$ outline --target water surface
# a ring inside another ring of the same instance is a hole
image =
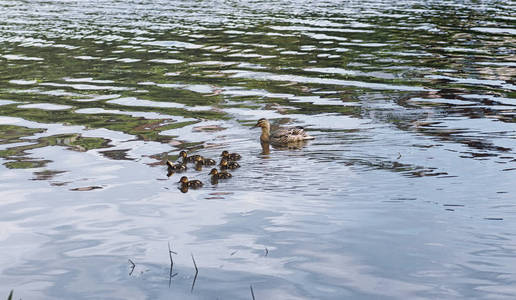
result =
[[[13,289],[17,299],[252,299],[251,285],[256,299],[513,299],[516,295],[515,173],[516,169],[516,8],[505,1],[315,1],[78,1],[4,1],[0,2],[0,186],[0,296]],[[182,193],[176,188],[180,175],[166,176],[165,160],[175,160],[180,149],[214,158],[225,148],[244,156],[232,179],[209,185],[208,168],[199,173],[191,168],[185,175],[205,181],[205,188]],[[316,139],[300,148],[274,149],[263,155],[259,142],[259,129],[249,129],[262,116],[282,125],[304,126]],[[169,243],[174,264],[170,270]]]

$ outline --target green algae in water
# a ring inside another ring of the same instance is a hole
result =
[[[63,146],[71,150],[82,152],[94,149],[107,148],[109,147],[109,140],[101,138],[91,137],[84,137],[79,134],[67,134],[63,135],[56,135],[47,137],[43,137],[35,140],[29,140],[34,143],[28,145],[24,145],[12,147],[5,150],[0,150],[0,157],[10,161],[4,163],[5,166],[12,169],[17,169],[38,168],[46,165],[49,160],[35,160],[26,152],[28,151],[49,146]]]
[[[46,160],[37,161],[31,160],[28,160],[24,161],[13,161],[4,163],[5,166],[10,169],[24,169],[39,168],[44,166],[50,161]]]
[[[41,133],[46,131],[46,129],[36,128],[30,128],[21,126],[11,125],[0,125],[0,144],[6,144],[23,141],[19,138],[33,136],[34,134]]]

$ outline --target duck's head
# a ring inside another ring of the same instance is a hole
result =
[[[224,150],[223,152],[222,150],[221,157],[228,157],[229,156],[229,152],[227,150]]]
[[[187,156],[187,155],[186,151],[182,150],[181,152],[180,150],[179,157],[186,158]]]
[[[203,159],[201,156],[196,156],[195,158],[195,162],[198,163],[202,163]]]
[[[209,175],[217,175],[219,173],[217,169],[215,168],[214,168],[210,171]]]
[[[270,127],[270,124],[268,120],[264,118],[262,118],[257,121],[257,123],[251,128],[260,127],[265,128]]]
[[[222,158],[219,165],[222,167],[224,167],[228,166],[228,162],[226,158]]]
[[[188,183],[188,179],[187,176],[182,176],[179,181],[179,183],[183,184],[187,184]]]

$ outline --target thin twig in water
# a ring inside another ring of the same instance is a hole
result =
[[[168,247],[170,262],[169,280],[169,289],[171,285],[171,282],[172,278],[176,276],[178,273],[173,274],[173,269],[174,261],[173,263],[172,253],[177,254],[176,252],[172,251],[170,246],[170,242],[168,242]]]
[[[253,300],[255,300],[255,298],[253,289],[252,285],[250,285],[250,289],[252,297]]]
[[[170,272],[169,277],[169,287],[170,289],[171,285],[172,278],[176,276],[177,275],[179,274],[177,272],[173,274],[171,273],[173,272]]]
[[[130,270],[129,276],[131,276],[134,270],[136,265],[135,264],[131,259],[128,259],[129,263],[133,264],[132,265],[131,272]]]
[[[192,285],[191,290],[192,293],[194,288],[194,287],[196,280],[196,279],[198,275],[198,270],[195,259],[194,258],[193,254],[191,254],[193,263],[196,271]]]
[[[168,248],[170,261],[171,269],[172,270],[174,262],[173,264],[172,252],[173,253],[175,252],[171,251],[170,243],[168,241]]]
[[[265,256],[267,256],[269,251],[267,250],[269,249],[265,248]]]
[[[168,242],[169,252],[177,255],[177,252],[173,251],[171,251],[170,244],[170,242]]]
[[[398,156],[397,159],[400,159],[402,156],[400,152],[398,152]]]
[[[191,254],[191,255],[193,262],[196,272],[197,275],[198,271],[198,270],[195,259],[194,258],[193,254]]]
[[[7,300],[12,300],[13,295],[13,291],[15,290],[11,290],[9,295],[8,296]]]
[[[238,250],[237,250],[233,252],[229,255],[232,256],[238,252]]]

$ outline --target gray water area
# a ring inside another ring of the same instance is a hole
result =
[[[23,1],[0,1],[0,299],[14,290],[14,299],[254,299],[300,299],[514,299],[516,295],[516,6],[504,1],[186,1]],[[176,160],[180,149],[217,159],[224,148],[243,156],[231,179],[211,185],[207,168],[167,177],[166,159]],[[260,117],[285,126],[303,126],[315,139],[302,146],[263,151],[259,142],[260,130],[251,128]],[[204,188],[181,193],[177,182],[182,175],[204,181]]]

